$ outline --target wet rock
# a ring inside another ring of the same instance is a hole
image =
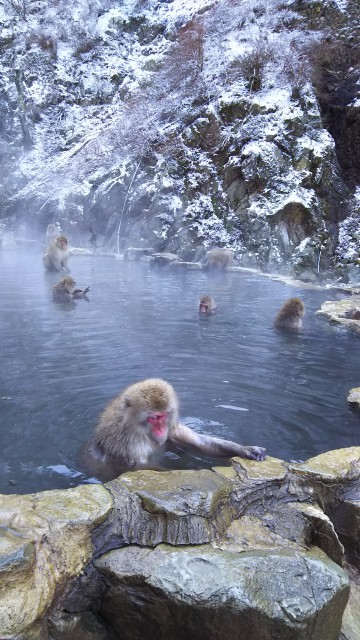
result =
[[[360,491],[355,498],[346,498],[331,510],[331,517],[335,528],[347,551],[347,558],[352,565],[360,569]]]
[[[289,471],[296,476],[305,490],[326,512],[332,523],[339,539],[345,548],[347,560],[354,566],[360,568],[360,447],[351,447],[344,449],[325,453],[298,465],[290,465]]]
[[[352,574],[350,569],[350,574],[353,578],[350,585],[350,591],[349,600],[343,616],[343,620],[339,640],[358,640],[360,637],[360,620],[359,616],[360,606],[360,584],[358,578]]]
[[[360,306],[360,297],[354,294],[351,298],[335,301],[327,301],[323,303],[321,307],[316,313],[317,315],[321,315],[327,318],[329,322],[342,325],[348,329],[357,333],[360,333],[360,319],[357,319],[357,313],[353,314],[355,309],[356,313]]]
[[[358,388],[352,388],[349,392],[347,397],[347,401],[351,404],[355,405],[358,408],[360,408],[360,387],[356,387]]]
[[[167,266],[171,263],[175,261],[178,261],[178,256],[177,254],[169,253],[156,253],[151,256],[150,262],[150,266]]]
[[[30,540],[16,533],[10,529],[5,529],[1,531],[0,544],[0,571],[1,579],[5,581],[6,579],[14,580],[16,576],[21,580],[21,575],[33,568],[35,561],[35,546]]]
[[[202,270],[202,266],[200,263],[181,261],[174,261],[169,264],[170,269],[179,271],[186,270]]]
[[[132,544],[151,546],[164,542],[178,545],[201,544],[213,539],[218,531],[223,531],[231,521],[231,512],[230,497],[233,486],[231,481],[210,470],[178,471],[164,472],[144,471],[124,474],[118,479],[107,484],[114,497],[116,511],[112,524],[112,541],[117,540],[117,545]]]
[[[51,636],[51,640],[109,640],[109,633],[106,627],[100,623],[94,614],[89,611],[75,614],[64,612],[51,618],[48,625]]]
[[[23,631],[45,616],[56,594],[71,577],[79,575],[92,556],[91,532],[110,514],[112,506],[111,494],[101,485],[89,485],[66,491],[50,491],[32,495],[21,496],[17,495],[2,496],[0,512],[0,537],[2,584],[0,595],[0,637],[18,638]]]
[[[298,640],[310,637],[314,640],[337,640],[340,631],[341,619],[348,597],[348,579],[344,571],[318,551],[292,553],[288,551],[235,553],[214,549],[207,545],[177,549],[171,546],[160,545],[153,550],[133,547],[112,551],[96,561],[96,565],[108,581],[108,590],[103,603],[102,614],[116,633],[124,640],[144,640],[156,637],[160,640],[205,637],[209,640],[220,638],[238,638],[240,632],[242,640],[259,640],[272,637],[278,640]]]
[[[262,640],[270,636],[280,640],[337,640],[344,611],[341,640],[358,640],[360,565],[360,446],[317,455],[303,463],[291,464],[269,457],[262,463],[233,457],[230,466],[198,471],[129,472],[103,486],[95,485],[26,496],[3,496],[0,511],[0,570],[3,587],[0,594],[0,636],[12,640],[102,640],[159,638],[164,639],[238,637],[240,628],[243,640]],[[349,577],[351,582],[350,602],[346,609]]]
[[[344,317],[347,318],[356,320],[360,320],[360,309],[356,307],[354,307],[344,312]]]
[[[338,450],[330,451],[309,459],[303,463],[289,465],[290,472],[302,478],[303,481],[309,483],[320,482],[324,485],[331,485],[333,488],[335,483],[348,489],[352,484],[357,485],[360,479],[360,447],[355,446]]]

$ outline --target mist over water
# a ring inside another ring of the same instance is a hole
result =
[[[69,304],[57,304],[52,301],[51,288],[62,275],[45,273],[39,252],[3,251],[0,255],[0,493],[24,493],[55,488],[64,488],[94,480],[82,475],[78,460],[79,450],[92,432],[105,405],[127,385],[147,377],[163,377],[174,386],[179,396],[182,420],[196,430],[267,448],[268,454],[288,460],[302,460],[327,450],[359,444],[360,414],[350,408],[346,400],[349,389],[359,385],[359,337],[327,324],[326,320],[313,314],[324,300],[345,297],[342,293],[298,289],[247,273],[208,274],[194,271],[173,273],[151,268],[145,263],[127,263],[109,258],[73,256],[70,261],[71,273],[80,288],[90,284],[89,302],[82,300]],[[306,306],[303,332],[298,335],[280,334],[272,329],[273,318],[285,298],[300,295]],[[184,454],[181,458],[171,455],[166,458],[168,468],[208,467],[219,462],[199,455]],[[197,311],[198,299],[202,293],[213,295],[218,305],[216,315],[200,318]]]

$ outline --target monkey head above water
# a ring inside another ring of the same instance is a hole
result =
[[[64,276],[59,282],[54,285],[53,290],[53,299],[58,302],[65,302],[76,299],[80,299],[82,298],[86,299],[86,295],[91,288],[87,287],[83,290],[74,288],[76,283],[74,279],[70,276]]]
[[[213,297],[206,295],[202,295],[199,302],[198,309],[199,313],[209,315],[215,312],[217,306]]]
[[[60,235],[51,241],[44,256],[43,257],[43,261],[45,268],[51,271],[69,271],[68,262],[70,255],[70,251],[68,246],[68,242],[65,236]]]
[[[164,380],[155,378],[141,381],[131,385],[118,395],[104,410],[95,431],[86,448],[85,455],[87,466],[101,479],[108,479],[128,470],[160,468],[152,462],[153,455],[167,442],[192,447],[211,456],[238,456],[260,461],[265,459],[266,453],[264,448],[255,446],[245,446],[219,438],[196,433],[190,428],[178,422],[179,413],[177,396],[172,386]]]
[[[302,318],[305,312],[305,308],[304,304],[300,298],[295,297],[287,300],[278,312],[275,318],[274,323],[275,328],[296,331],[300,330],[302,327]]]

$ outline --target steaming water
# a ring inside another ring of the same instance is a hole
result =
[[[212,276],[202,272],[169,273],[152,269],[145,263],[127,263],[109,258],[72,256],[71,272],[80,287],[90,284],[89,302],[79,300],[69,306],[53,303],[50,289],[59,276],[44,272],[40,253],[3,252],[0,256],[0,363],[0,492],[5,493],[22,493],[54,488],[63,488],[94,480],[83,475],[78,464],[78,452],[92,431],[103,408],[125,385],[150,376],[164,378],[174,385],[180,398],[182,420],[196,430],[266,447],[269,454],[287,460],[302,460],[330,449],[359,445],[360,414],[348,407],[346,399],[349,389],[360,385],[359,362],[359,337],[327,324],[326,320],[313,314],[324,300],[344,297],[341,293],[297,289],[247,273],[229,273]],[[301,296],[307,306],[301,335],[281,335],[272,329],[272,318],[285,299],[295,295]],[[198,454],[167,457],[168,466],[207,467],[215,462]],[[197,300],[202,293],[212,294],[219,305],[216,315],[206,318],[197,316]]]

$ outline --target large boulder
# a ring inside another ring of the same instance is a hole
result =
[[[131,547],[109,552],[95,563],[108,581],[108,588],[101,611],[117,635],[124,640],[147,640],[155,637],[159,640],[178,639],[196,640],[201,637],[210,640],[224,638],[248,640],[311,640],[338,640],[342,614],[348,598],[348,580],[344,571],[317,550],[294,554],[291,550],[238,553],[216,550],[207,545],[180,548],[161,544],[154,549]]]
[[[336,301],[325,301],[316,313],[318,315],[324,316],[333,324],[338,324],[343,326],[348,329],[357,333],[360,333],[360,295],[355,295],[348,298]]]
[[[109,514],[112,508],[111,494],[101,485],[88,485],[65,491],[48,491],[38,494],[21,496],[17,495],[1,496],[0,519],[0,578],[2,587],[0,591],[0,638],[27,638],[27,631],[46,616],[55,596],[63,589],[69,580],[81,573],[92,558],[93,551],[91,533]]]
[[[320,455],[301,464],[289,464],[269,456],[263,463],[234,457],[229,466],[197,471],[129,472],[104,485],[83,486],[65,491],[52,491],[26,496],[2,496],[0,514],[0,570],[2,578],[0,596],[0,638],[6,640],[119,640],[153,637],[179,639],[196,637],[262,640],[337,640],[341,628],[340,640],[358,640],[360,636],[359,597],[360,447],[351,447]]]

